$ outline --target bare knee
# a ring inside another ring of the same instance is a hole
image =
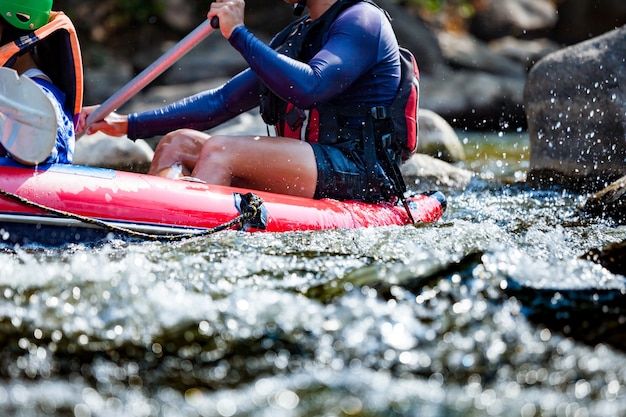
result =
[[[180,129],[166,134],[159,142],[156,148],[169,148],[182,150],[192,148],[196,148],[200,149],[201,147],[208,137],[209,136],[204,133],[189,129]]]
[[[202,159],[208,159],[217,158],[221,159],[228,158],[230,153],[233,148],[233,141],[232,137],[220,135],[212,136],[202,144],[200,154]]]
[[[191,175],[212,184],[227,185],[231,185],[232,178],[237,172],[236,168],[240,161],[237,143],[237,137],[217,135],[209,138],[203,145],[194,168]]]
[[[156,175],[163,175],[167,174],[165,171],[175,166],[182,167],[182,175],[189,175],[194,168],[203,146],[209,136],[201,132],[189,129],[180,129],[172,132],[164,136],[159,142],[156,148],[153,160],[150,168],[149,173]]]

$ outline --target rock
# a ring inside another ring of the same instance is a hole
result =
[[[469,127],[473,130],[486,130],[511,131],[518,128],[526,128],[526,117],[523,106],[523,94],[525,82],[525,77],[513,78],[472,71],[442,71],[434,76],[424,75],[421,80],[420,105],[437,113],[455,128],[465,128]]]
[[[440,116],[430,110],[420,109],[419,116],[419,129],[418,152],[424,154],[440,159],[447,162],[457,162],[465,160],[465,153],[459,137],[451,126]]]
[[[401,167],[401,172],[409,190],[425,191],[444,188],[456,190],[463,190],[468,186],[474,174],[471,172],[454,166],[448,163],[424,154],[419,153],[414,155]]]
[[[549,280],[540,274],[520,280],[512,276],[507,277],[502,287],[508,297],[514,297],[522,306],[521,310],[527,319],[545,326],[555,333],[559,332],[569,338],[586,342],[593,347],[605,344],[622,350],[626,349],[626,341],[623,330],[626,311],[626,281],[618,276],[610,277],[605,274],[592,274],[573,274],[565,280]],[[622,248],[622,262],[624,253]]]
[[[478,4],[470,25],[471,32],[481,39],[490,40],[506,36],[520,36],[532,32],[542,31],[553,27],[557,24],[558,17],[554,3],[547,0],[483,0]]]
[[[525,91],[525,104],[531,148],[529,181],[538,186],[548,186],[556,184],[583,191],[602,187],[626,174],[626,147],[624,143],[626,136],[626,85],[621,79],[625,70],[624,57],[626,53],[626,26],[604,35],[551,54],[541,60],[529,73]]]
[[[595,215],[599,217],[611,219],[621,224],[626,224],[626,176],[620,179],[599,192],[589,197],[583,207],[583,211],[589,214]]]
[[[520,64],[528,71],[542,58],[563,48],[561,45],[546,38],[533,40],[524,40],[508,36],[497,40],[492,41],[489,45],[492,51],[511,60]]]
[[[581,256],[581,259],[585,259],[597,263],[601,265],[613,273],[623,275],[626,277],[626,241],[612,244],[599,249],[592,249],[585,254]]]
[[[101,133],[97,133],[90,136],[85,136],[77,142],[74,159],[74,164],[107,168],[138,172],[146,172],[152,160],[154,153],[151,147],[144,140],[131,141],[126,138],[121,138],[111,137]]]
[[[438,40],[443,52],[444,56],[451,66],[487,72],[493,74],[511,77],[525,78],[526,74],[525,67],[514,61],[502,55],[496,53],[485,43],[469,35],[456,33],[440,32],[438,35]]]

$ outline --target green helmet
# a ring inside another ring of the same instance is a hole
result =
[[[52,0],[0,0],[0,13],[4,18],[8,22],[13,26],[19,29],[26,30],[35,30],[45,25],[49,20],[52,7]]]

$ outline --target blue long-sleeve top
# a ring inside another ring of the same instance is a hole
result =
[[[332,101],[337,104],[389,105],[393,99],[399,83],[400,71],[398,44],[389,20],[377,7],[366,3],[357,3],[340,14],[330,27],[324,45],[308,62],[302,62],[279,53],[258,39],[243,26],[236,27],[229,38],[231,45],[239,51],[249,64],[249,68],[243,71],[218,88],[202,92],[155,110],[129,115],[128,137],[132,139],[150,137],[167,133],[180,128],[207,130],[259,105],[260,94],[259,85],[260,81],[281,98],[303,109],[309,109],[321,102]]]

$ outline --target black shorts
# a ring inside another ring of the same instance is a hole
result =
[[[383,200],[382,188],[391,186],[389,180],[379,165],[377,166],[378,170],[374,184],[369,185],[367,173],[363,159],[356,153],[350,150],[335,146],[310,143],[315,155],[318,177],[314,199],[329,198],[340,200],[357,200],[374,202]]]

